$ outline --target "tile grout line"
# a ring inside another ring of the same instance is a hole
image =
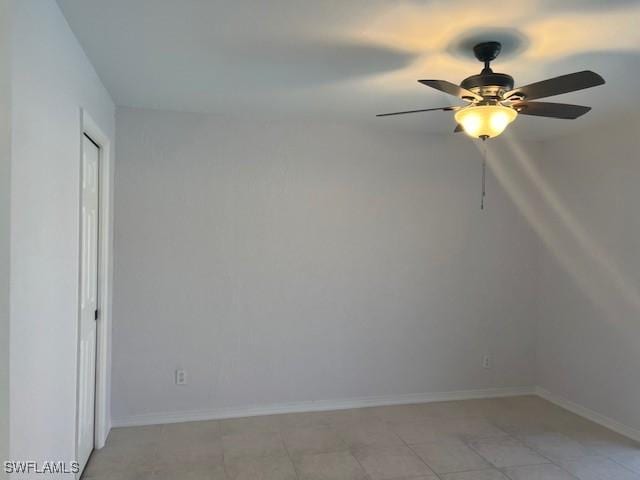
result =
[[[470,443],[467,439],[461,438],[464,444],[473,451],[480,456],[503,475],[508,478],[512,478],[504,471],[507,468],[513,468],[537,465],[550,464],[554,464],[549,458],[530,448],[530,447],[513,435],[510,434],[493,423],[489,418],[484,418],[488,423],[504,433],[505,437],[515,441],[527,448],[533,451],[540,456],[548,461],[548,463],[536,464],[520,465],[516,465],[508,467],[501,467],[495,464],[475,448]],[[484,437],[487,438],[492,438],[490,437]],[[555,465],[561,467],[559,465]]]
[[[389,426],[391,430],[392,433],[403,442],[406,447],[424,464],[425,464],[430,471],[435,475],[437,479],[441,479],[442,477],[437,473],[435,471],[422,457],[415,452],[409,443],[405,441],[402,437],[393,430],[393,427]],[[386,420],[385,423],[387,423]]]
[[[549,462],[558,467],[569,474],[575,478],[578,478],[563,467],[560,463],[563,460],[559,458],[553,458],[542,453],[539,449],[523,440],[521,442],[534,451],[545,458],[549,459]],[[584,448],[588,448],[580,442],[572,439],[561,432],[557,432],[565,436],[571,440],[574,441]],[[584,457],[589,457],[595,455],[585,455]],[[577,459],[582,457],[573,457]]]
[[[540,456],[548,460],[549,464],[551,464],[561,469],[561,470],[577,480],[580,479],[567,470],[555,460],[551,457],[545,454],[538,449],[533,446],[525,441],[520,439],[514,435],[509,434],[510,437],[514,439]],[[531,465],[522,465],[525,466],[533,466]],[[510,478],[507,474],[505,473],[506,476]],[[514,468],[512,467],[506,467],[509,468]]]
[[[287,445],[281,432],[279,431],[277,432],[280,437],[290,462],[292,466],[297,480],[302,480],[295,462],[294,461]]]
[[[636,471],[625,465],[621,463],[615,459],[607,455],[602,457],[605,458],[611,461],[637,476],[640,478],[640,471]]]
[[[360,466],[366,476],[368,480],[373,480],[365,468],[357,457],[353,452],[357,448],[349,446],[348,449],[349,454],[353,457]],[[387,426],[388,426],[386,421],[382,418],[374,414],[373,419],[381,421]],[[408,447],[402,438],[394,432],[392,430],[391,433],[395,436]],[[416,455],[420,461],[426,465],[431,471],[435,474],[432,470],[420,457]],[[411,477],[406,477],[407,480],[411,480],[411,478],[420,478],[420,476],[413,476]],[[354,427],[354,425],[350,425],[350,429]],[[440,477],[436,476],[437,479],[440,480]],[[409,448],[414,455],[416,454]],[[342,437],[339,432],[338,434],[341,438]],[[346,441],[344,442],[348,445]],[[344,440],[344,438],[341,439]]]
[[[347,448],[346,452],[347,451],[352,458],[356,461],[365,475],[365,480],[373,480],[365,468],[357,457],[352,450],[356,450],[353,447],[349,446],[349,444],[337,430],[331,424],[330,428],[333,429],[340,439],[340,440],[344,442]],[[354,427],[351,424],[350,427]]]
[[[225,459],[224,437],[224,435],[222,431],[222,426],[219,420],[217,420],[218,429],[220,430],[219,432],[221,445],[222,455],[222,459],[224,474],[226,479],[228,480],[231,478],[227,470],[227,463]]]

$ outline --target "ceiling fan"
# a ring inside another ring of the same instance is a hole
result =
[[[594,72],[587,70],[557,77],[515,88],[513,77],[507,74],[494,72],[490,67],[490,62],[496,59],[502,47],[498,41],[478,43],[473,49],[476,58],[485,64],[480,74],[471,76],[463,80],[460,85],[443,80],[419,80],[420,83],[451,95],[470,103],[465,106],[453,106],[389,113],[377,115],[379,117],[433,111],[454,111],[457,124],[455,132],[465,131],[469,136],[483,140],[500,135],[519,114],[564,119],[575,119],[590,111],[591,107],[578,105],[530,101],[538,99],[580,90],[604,84],[604,79]]]

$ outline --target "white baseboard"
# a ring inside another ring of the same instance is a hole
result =
[[[324,411],[380,406],[437,402],[441,401],[462,400],[504,397],[535,394],[565,409],[627,437],[640,442],[640,431],[548,391],[540,387],[506,387],[501,388],[399,395],[364,397],[350,399],[310,401],[260,406],[234,407],[213,409],[143,414],[111,419],[111,427],[138,426],[233,418],[277,414]]]
[[[366,397],[338,400],[328,400],[301,402],[261,406],[235,407],[201,410],[142,414],[111,419],[113,427],[150,425],[221,419],[265,415],[291,413],[336,410],[377,406],[396,405],[456,400],[460,400],[530,395],[535,393],[535,387],[507,387],[489,389],[399,395]]]
[[[640,430],[625,425],[615,420],[569,400],[563,397],[554,394],[540,387],[535,387],[535,393],[539,396],[561,407],[598,424],[636,441],[640,442]]]

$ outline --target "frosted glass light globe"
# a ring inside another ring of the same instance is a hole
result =
[[[500,105],[471,105],[456,112],[455,117],[456,122],[462,126],[465,132],[470,136],[476,138],[492,138],[501,134],[511,122],[513,122],[517,116],[516,110],[512,108]]]

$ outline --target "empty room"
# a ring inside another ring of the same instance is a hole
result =
[[[640,0],[518,0],[507,4],[455,0],[0,0],[0,478],[91,480],[640,480],[640,116],[637,105],[640,71]]]

